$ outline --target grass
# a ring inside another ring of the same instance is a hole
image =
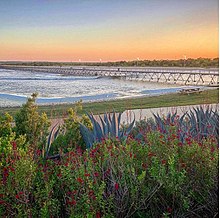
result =
[[[145,109],[150,108],[169,107],[189,105],[204,104],[219,103],[219,89],[213,89],[211,90],[207,90],[200,93],[196,93],[188,95],[178,94],[180,93],[162,95],[160,96],[151,96],[136,98],[122,99],[107,101],[97,102],[83,103],[83,109],[81,113],[89,112],[93,112],[95,114],[114,111],[118,112],[122,112],[128,109]],[[39,112],[46,112],[50,118],[60,117],[64,116],[64,115],[69,108],[74,107],[75,104],[63,104],[61,105],[39,106]],[[0,114],[7,112],[14,116],[16,112],[21,108],[19,107],[15,107],[11,108],[0,108]]]

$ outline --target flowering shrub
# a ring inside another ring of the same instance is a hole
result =
[[[7,141],[6,145],[1,143],[1,149],[6,148],[1,158],[0,172],[0,217],[94,217],[98,218],[105,217],[210,217],[218,216],[218,140],[211,134],[199,140],[188,134],[185,140],[181,141],[181,130],[171,122],[166,124],[166,133],[158,129],[149,128],[143,124],[141,132],[142,136],[141,140],[129,135],[126,142],[116,138],[103,140],[95,144],[88,150],[84,149],[81,144],[77,144],[77,133],[75,138],[74,146],[69,146],[64,150],[61,138],[58,144],[55,139],[57,149],[61,148],[59,152],[63,152],[59,159],[46,159],[42,157],[42,148],[39,143],[38,149],[28,145],[29,141],[22,139],[23,135],[13,135],[13,129],[9,124],[11,120],[7,115],[0,119],[0,143],[2,139]],[[71,125],[72,120],[68,119],[67,124],[74,133],[75,124]],[[133,130],[138,134],[138,129]]]

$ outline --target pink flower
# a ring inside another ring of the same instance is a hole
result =
[[[94,174],[95,177],[98,177],[99,175],[98,171],[97,173],[96,171]]]

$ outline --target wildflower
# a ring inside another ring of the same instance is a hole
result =
[[[77,177],[77,181],[82,184],[83,183],[83,179],[79,177],[78,179]]]
[[[15,141],[13,141],[12,144],[13,150],[16,150],[17,146]]]
[[[117,183],[115,183],[115,190],[118,190],[119,188],[119,184]]]
[[[98,171],[97,173],[96,171],[94,174],[95,177],[98,177],[99,175]]]
[[[163,166],[164,165],[166,164],[166,160],[162,160],[161,162]]]
[[[41,150],[39,148],[36,152],[36,155],[39,156],[41,155]]]
[[[168,207],[167,210],[168,213],[171,213],[172,212],[172,208]]]
[[[84,176],[86,177],[90,177],[90,174],[89,173],[85,173]]]
[[[101,214],[98,210],[98,212],[96,212],[96,218],[101,218]]]
[[[56,175],[58,176],[57,177],[61,178],[62,176],[62,174],[60,173]]]
[[[182,142],[178,142],[178,146],[181,146],[179,147],[183,146],[183,143]]]
[[[142,167],[145,169],[147,169],[147,163],[142,163]]]
[[[15,170],[13,167],[9,166],[8,165],[8,169],[10,169],[13,173]]]
[[[152,157],[156,155],[155,154],[151,152],[149,152],[148,155],[148,157]]]
[[[216,150],[215,149],[214,147],[211,147],[211,151],[212,153]]]
[[[71,201],[67,200],[67,204],[70,205],[74,206],[75,204],[76,206],[76,200],[72,199]]]
[[[185,163],[181,163],[181,167],[184,168],[186,167],[186,164]]]

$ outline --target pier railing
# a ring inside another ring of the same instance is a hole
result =
[[[37,72],[42,72],[63,74],[67,75],[80,76],[89,76],[108,77],[123,78],[127,80],[132,80],[153,82],[157,82],[177,84],[191,85],[218,86],[219,84],[219,70],[215,68],[206,69],[202,68],[176,68],[154,67],[93,67],[84,66],[76,67],[60,67],[50,66],[46,67],[36,66],[6,66],[0,66],[2,68],[12,70],[30,71]]]

